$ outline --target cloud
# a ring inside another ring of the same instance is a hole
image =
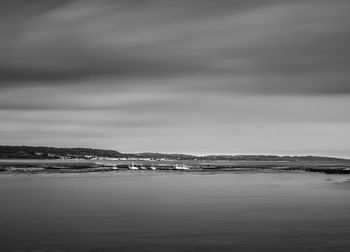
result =
[[[214,1],[168,0],[119,1],[61,0],[2,0],[0,4],[0,137],[4,144],[105,147],[126,151],[190,152],[195,153],[291,153],[295,152],[345,155],[350,146],[348,140],[350,118],[346,110],[350,105],[350,55],[349,2],[345,0],[268,0],[218,0]]]
[[[25,8],[20,11],[27,14],[27,19],[16,22],[7,17],[13,30],[2,32],[5,38],[0,44],[0,85],[6,88],[17,85],[31,85],[34,81],[56,86],[58,81],[65,81],[90,78],[115,78],[118,86],[118,80],[140,78],[144,79],[164,78],[203,75],[203,80],[209,75],[230,78],[232,83],[224,91],[255,93],[298,94],[350,94],[349,56],[350,38],[348,9],[350,5],[345,1],[311,1],[304,1],[205,1],[155,1],[130,2],[126,1],[75,1],[59,2],[53,1],[40,9]],[[251,79],[249,83],[239,83],[243,75],[245,79]]]

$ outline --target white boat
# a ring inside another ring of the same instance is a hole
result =
[[[131,165],[130,164],[128,168],[131,170],[138,170],[138,167],[134,166],[134,165],[133,161]]]
[[[176,164],[175,167],[176,170],[190,170],[188,169],[190,168],[185,165],[184,164],[180,165]]]
[[[156,170],[157,168],[153,165],[151,166],[150,167],[151,170]]]
[[[140,168],[142,170],[146,170],[147,168],[143,166],[142,162]]]

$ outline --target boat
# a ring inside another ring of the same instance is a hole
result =
[[[131,170],[138,170],[138,167],[134,166],[134,165],[133,161],[132,164],[127,167]]]
[[[143,166],[142,162],[140,166],[141,171],[142,170],[146,170],[147,168]]]
[[[157,168],[153,165],[151,166],[150,167],[151,170],[156,170]]]
[[[188,167],[185,165],[184,164],[180,165],[176,164],[175,167],[176,170],[190,170],[189,167]]]

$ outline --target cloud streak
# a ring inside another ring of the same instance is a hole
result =
[[[246,76],[254,80],[238,89],[247,92],[305,93],[309,94],[328,93],[342,94],[350,92],[349,57],[350,34],[348,26],[350,19],[348,14],[349,4],[345,1],[324,1],[220,1],[216,3],[204,1],[199,4],[195,1],[147,1],[132,3],[125,1],[68,1],[40,12],[12,25],[13,29],[1,43],[0,75],[2,86],[17,85],[28,81],[54,83],[59,80],[81,79],[96,77],[111,77],[116,79],[135,78],[159,78],[210,73],[221,76],[229,76],[233,83],[239,82],[239,76]],[[230,85],[234,93],[242,84],[239,83]]]

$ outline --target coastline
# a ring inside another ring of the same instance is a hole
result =
[[[144,169],[132,172],[155,172],[150,168],[155,167],[157,171],[172,172],[218,173],[235,172],[312,172],[330,174],[350,174],[350,162],[271,162],[258,161],[226,162],[201,162],[199,161],[195,162],[187,160],[180,160],[165,162],[156,162],[135,160],[135,165]],[[32,159],[14,160],[2,159],[0,162],[0,174],[20,174],[61,173],[81,173],[104,172],[116,172],[129,170],[129,164],[132,161],[124,162],[99,161],[79,160],[30,160]],[[186,164],[190,170],[176,170],[175,163],[179,163]]]

